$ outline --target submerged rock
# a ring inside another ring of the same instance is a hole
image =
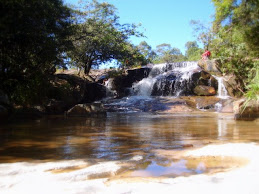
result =
[[[217,103],[221,101],[221,99],[215,96],[190,96],[186,97],[180,97],[185,100],[187,105],[193,108],[204,109],[214,109]]]
[[[207,86],[201,85],[199,85],[194,88],[194,93],[199,96],[212,96],[216,94],[216,91],[214,87]]]
[[[88,103],[86,104],[79,104],[74,106],[74,107],[67,111],[67,116],[91,116],[102,115],[106,115],[106,111],[102,103]]]

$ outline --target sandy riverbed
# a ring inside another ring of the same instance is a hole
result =
[[[258,184],[259,176],[259,145],[252,143],[231,143],[227,144],[215,144],[209,145],[199,148],[188,148],[180,151],[174,150],[152,150],[156,156],[180,161],[184,158],[186,162],[180,163],[184,167],[192,165],[195,163],[189,161],[196,161],[197,165],[196,170],[203,170],[209,167],[210,171],[202,173],[177,174],[173,177],[148,175],[144,176],[139,175],[133,176],[131,170],[136,164],[140,164],[143,158],[141,155],[136,156],[131,160],[125,161],[94,162],[82,160],[74,160],[47,162],[37,161],[33,162],[7,163],[0,164],[0,193],[15,193],[19,194],[40,193],[119,193],[209,193],[259,193],[259,188]],[[219,158],[223,163],[218,163]],[[180,164],[176,162],[173,164]]]

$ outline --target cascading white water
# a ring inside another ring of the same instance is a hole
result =
[[[105,81],[104,84],[106,88],[106,96],[114,96],[115,95],[115,91],[112,90],[112,83],[111,79],[109,79]]]
[[[217,94],[218,92],[218,97],[220,98],[224,98],[223,99],[230,97],[228,95],[228,93],[224,85],[223,81],[223,77],[212,76],[218,81],[218,90]]]
[[[172,96],[172,95],[176,96],[180,96],[183,91],[183,87],[188,87],[188,84],[190,81],[191,76],[195,70],[200,69],[197,63],[198,62],[178,62],[176,63],[164,64],[160,64],[154,65],[148,77],[144,79],[137,83],[133,84],[133,88],[132,86],[134,96],[135,95],[142,96],[151,96],[154,91],[156,90],[157,95],[167,95]]]

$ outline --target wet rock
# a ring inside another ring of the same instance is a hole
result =
[[[192,74],[191,79],[193,83],[193,88],[197,86],[198,85],[210,86],[215,88],[216,90],[218,87],[218,81],[209,73],[203,70],[200,71],[196,72],[195,72]]]
[[[76,104],[80,103],[83,99],[84,98],[85,86],[89,82],[77,76],[68,74],[58,74],[54,76],[53,76],[51,80],[51,86],[49,90],[48,99],[48,100],[45,106],[47,114],[62,114],[67,110]]]
[[[216,91],[214,87],[207,86],[201,85],[199,85],[194,88],[194,93],[199,96],[212,96],[216,94]]]
[[[46,112],[49,114],[62,114],[66,111],[72,107],[77,104],[84,103],[90,103],[103,98],[106,97],[106,89],[104,85],[96,83],[92,83],[86,80],[74,75],[68,74],[58,74],[52,77],[51,82],[52,86],[49,91],[48,97],[48,101],[45,106]]]
[[[183,105],[178,105],[168,106],[166,110],[161,113],[172,113],[187,112],[191,112],[194,110],[187,105],[185,104],[181,104]]]
[[[147,67],[143,67],[141,68],[131,69],[126,71],[126,74],[122,74],[108,80],[110,87],[111,90],[115,90],[117,95],[116,97],[119,98],[121,98],[129,95],[130,93],[130,88],[132,87],[133,83],[137,82],[143,79],[144,78],[148,77],[149,74],[151,70],[151,68]]]
[[[127,70],[127,75],[128,79],[132,81],[133,84],[134,82],[142,80],[144,78],[148,77],[149,74],[151,70],[151,68],[147,67],[141,67],[143,68],[138,68]]]
[[[204,109],[214,109],[216,104],[219,102],[220,102],[221,99],[217,97],[213,96],[192,96],[188,97],[180,97],[185,100],[187,105],[193,108]]]
[[[187,79],[183,79],[181,78],[183,74],[180,72],[173,72],[175,71],[168,72],[164,74],[159,77],[158,78],[154,84],[153,89],[151,95],[154,96],[166,96],[171,95],[173,96],[178,95],[182,96],[195,95],[194,90],[194,89],[197,85],[201,85],[213,87],[216,89],[218,88],[218,83],[217,81],[212,75],[205,71],[199,69],[195,69],[190,72],[188,72],[191,76]]]
[[[88,103],[86,104],[79,104],[74,106],[74,107],[67,111],[67,116],[91,116],[102,115],[106,115],[106,111],[102,103]]]
[[[88,103],[96,101],[106,97],[106,87],[104,85],[97,83],[87,83],[85,86],[84,90],[84,94],[82,100],[81,99],[80,103]]]
[[[255,100],[252,100],[248,102],[243,98],[243,99],[238,100],[233,103],[233,107],[236,121],[237,120],[254,120],[258,118],[259,118],[259,102]]]
[[[72,104],[65,101],[61,100],[50,99],[48,103],[45,107],[46,112],[49,114],[63,114],[64,111],[68,109],[67,108]]]
[[[191,112],[195,110],[194,107],[190,107],[186,102],[185,100],[178,98],[174,99],[166,98],[165,99],[161,99],[161,104],[162,102],[165,107],[163,110],[157,111],[160,113],[172,113],[187,112]]]
[[[244,87],[241,81],[237,79],[237,77],[233,74],[229,74],[231,75],[225,75],[223,81],[223,83],[227,91],[229,96],[234,97],[235,97],[239,98],[243,96],[243,94],[241,90],[241,88],[245,88]]]
[[[232,113],[234,112],[233,103],[235,100],[233,99],[222,99],[221,101],[222,107],[219,112],[226,113]]]

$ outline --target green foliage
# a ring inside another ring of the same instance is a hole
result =
[[[62,0],[48,0],[42,1],[28,0],[26,1],[16,0],[10,1],[0,1],[0,79],[0,88],[6,92],[12,100],[19,104],[26,105],[26,103],[35,103],[39,101],[43,98],[44,93],[42,88],[46,88],[48,84],[48,76],[54,73],[56,66],[63,66],[63,54],[69,46],[69,42],[67,38],[70,32],[70,9],[63,5]]]
[[[247,103],[252,100],[256,100],[259,104],[259,64],[258,60],[256,63],[257,63],[256,69],[254,69],[253,74],[254,72],[254,76],[251,81],[247,86],[248,91],[247,92],[245,95],[247,99],[247,100],[246,104]]]
[[[213,29],[216,36],[212,42],[212,48],[214,55],[222,60],[222,70],[226,73],[234,73],[238,79],[242,82],[244,87],[243,90],[244,91],[253,89],[250,87],[245,87],[252,83],[251,81],[253,77],[253,69],[257,68],[258,63],[256,63],[258,55],[258,44],[259,40],[258,33],[259,24],[258,20],[259,12],[259,5],[258,1],[250,0],[252,1],[241,0],[243,1],[231,0],[213,0],[216,10],[215,19],[213,25]]]
[[[148,63],[150,63],[155,59],[156,55],[157,55],[155,51],[153,51],[151,46],[146,43],[148,42],[142,41],[137,47],[140,53],[144,56]]]
[[[181,49],[176,48],[172,48],[170,44],[163,43],[163,44],[158,45],[156,48],[156,53],[157,55],[155,59],[154,58],[154,63],[167,63],[183,61],[185,60],[184,54],[183,56],[180,50]]]
[[[252,70],[252,73],[254,76],[251,81],[247,86],[247,91],[245,95],[246,99],[242,107],[242,113],[244,112],[248,105],[251,101],[256,101],[254,102],[259,103],[259,62],[257,61],[256,60],[257,65],[255,69]]]
[[[185,45],[186,49],[185,56],[186,56],[186,60],[191,61],[198,61],[201,57],[202,51],[203,50],[199,48],[197,42],[195,41],[188,41]]]
[[[74,48],[67,54],[71,59],[71,64],[80,68],[83,68],[85,74],[88,74],[93,65],[98,67],[101,64],[115,59],[119,61],[126,66],[132,64],[128,61],[133,60],[138,60],[139,56],[136,56],[136,50],[129,42],[129,36],[141,36],[141,34],[136,31],[137,26],[128,24],[121,25],[118,20],[119,17],[116,14],[116,10],[114,6],[110,4],[106,3],[99,3],[98,1],[94,0],[95,1],[83,3],[80,9],[76,13],[75,32],[71,38],[73,42]],[[123,63],[124,61],[129,63],[125,64]]]
[[[259,54],[259,39],[258,35],[259,25],[259,0],[248,0],[250,1],[244,0],[212,0],[216,8],[215,20],[213,26],[215,31],[218,32],[223,26],[229,29],[234,28],[240,32],[242,37],[244,41],[243,41],[250,50],[254,52],[253,55],[255,56]]]

